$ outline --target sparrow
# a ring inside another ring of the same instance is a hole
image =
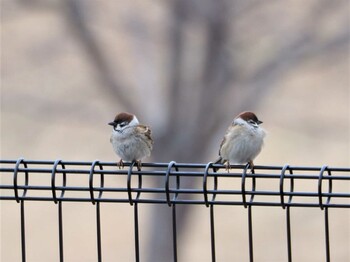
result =
[[[230,164],[244,164],[248,163],[251,169],[254,169],[253,161],[255,158],[261,151],[263,145],[263,141],[266,134],[265,130],[258,126],[263,123],[257,117],[253,112],[243,112],[234,118],[233,123],[229,126],[223,139],[220,146],[219,153],[219,158],[214,164],[224,164],[226,161],[226,168],[228,172],[229,170]]]
[[[153,145],[153,140],[151,136],[151,129],[147,126],[139,124],[139,122],[136,116],[129,113],[124,112],[117,114],[113,121],[107,124],[113,127],[111,136],[110,141],[113,147],[114,152],[121,158],[119,162],[119,168],[123,167],[123,160],[133,162],[134,160],[137,164],[139,170],[141,166],[141,159],[145,157],[150,156]]]

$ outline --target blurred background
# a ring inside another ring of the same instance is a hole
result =
[[[255,111],[268,133],[263,151],[255,161],[255,165],[325,165],[346,167],[350,165],[349,50],[350,37],[349,0],[246,1],[234,0],[142,0],[128,1],[56,0],[1,0],[1,159],[53,159],[118,161],[108,140],[112,129],[107,124],[120,110],[135,113],[140,122],[151,126],[155,142],[152,157],[143,161],[209,162],[216,158],[219,146],[226,129],[236,115],[245,110]],[[91,204],[67,203],[65,207],[65,253],[67,261],[95,261],[94,224],[94,209]],[[58,261],[57,252],[56,209],[53,203],[28,203],[27,220],[28,239],[32,239],[28,248],[28,261]],[[103,229],[104,259],[108,261],[134,261],[132,208],[126,205],[107,204],[102,206],[104,213]],[[208,210],[204,207],[186,206],[179,211],[179,261],[210,261]],[[149,205],[141,208],[141,257],[145,261],[169,261],[171,252],[171,214],[169,208]],[[217,221],[218,261],[244,261],[248,260],[246,213],[243,207],[221,207],[216,210]],[[257,208],[254,214],[256,261],[286,261],[285,243],[284,212],[276,208]],[[319,210],[296,209],[292,218],[296,226],[293,249],[296,261],[320,261],[324,259],[323,226],[323,213]],[[20,261],[19,207],[16,203],[1,201],[1,261]],[[346,247],[350,246],[349,212],[331,210],[331,235],[334,246],[333,261],[350,261],[350,253]],[[342,190],[350,191],[346,185]]]

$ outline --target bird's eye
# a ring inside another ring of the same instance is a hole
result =
[[[127,123],[125,122],[120,123],[119,125],[121,128],[125,126],[126,126]]]
[[[256,122],[252,120],[250,120],[247,122],[253,125],[256,125]]]

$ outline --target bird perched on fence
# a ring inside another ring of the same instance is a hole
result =
[[[254,167],[253,161],[260,152],[262,148],[264,138],[266,134],[264,130],[259,125],[262,123],[253,112],[243,112],[234,118],[233,123],[229,126],[225,135],[221,143],[219,151],[219,159],[214,163],[218,164],[218,163],[222,164],[226,162],[226,168],[229,172],[230,164],[244,164],[249,163],[251,169],[255,168]]]
[[[111,134],[110,141],[113,147],[114,152],[121,158],[119,162],[119,168],[123,167],[123,161],[135,161],[139,169],[141,166],[141,159],[150,155],[153,145],[153,140],[151,136],[151,131],[149,127],[144,125],[139,124],[137,117],[135,115],[124,112],[117,114],[114,120],[108,124],[114,127]]]

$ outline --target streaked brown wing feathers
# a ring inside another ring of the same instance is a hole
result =
[[[139,125],[136,127],[138,132],[139,133],[145,136],[149,143],[150,143],[150,147],[152,146],[153,142],[153,140],[151,136],[151,129],[147,126],[143,125]]]

